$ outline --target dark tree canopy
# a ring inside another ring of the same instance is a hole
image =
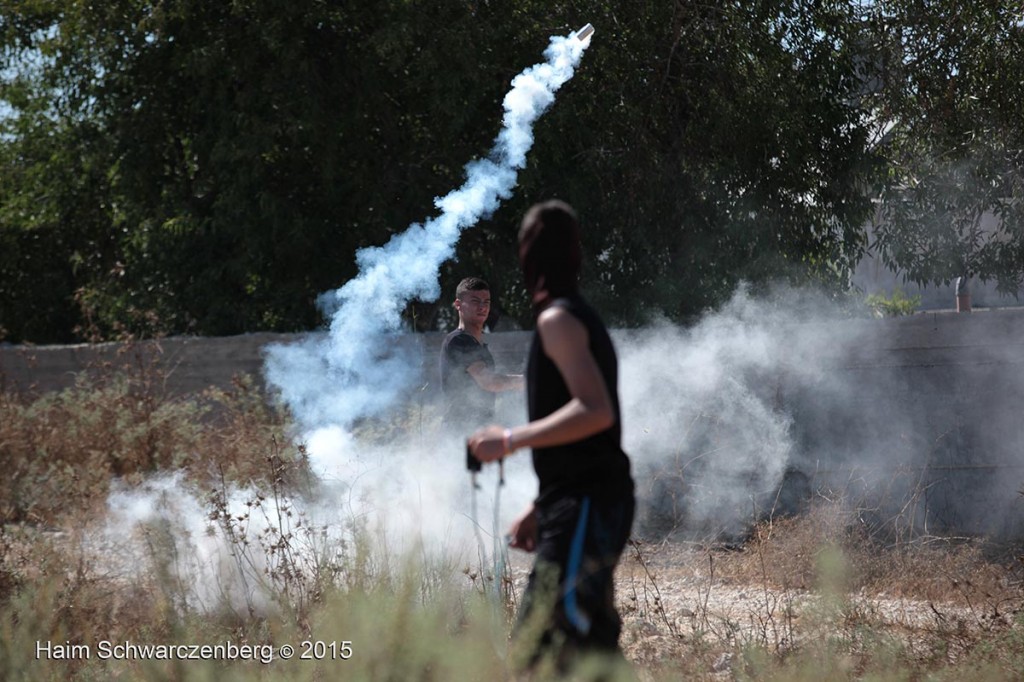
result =
[[[577,74],[536,126],[536,142],[515,194],[496,214],[463,235],[456,261],[442,267],[442,301],[410,304],[409,323],[422,330],[436,326],[458,279],[473,273],[491,280],[500,309],[523,325],[531,323],[513,248],[518,220],[530,202],[557,196],[576,205],[585,227],[587,294],[618,324],[639,324],[657,312],[681,321],[723,301],[741,279],[758,286],[775,279],[822,283],[840,292],[867,245],[865,226],[874,215],[880,253],[917,281],[944,281],[961,270],[1020,284],[1023,240],[1020,201],[1021,28],[1008,3],[829,2],[511,2],[323,0],[208,2],[181,0],[23,0],[5,5],[0,30],[0,340],[44,342],[170,333],[220,334],[311,329],[320,322],[315,299],[355,275],[354,253],[434,214],[432,199],[461,184],[465,163],[486,153],[499,129],[502,98],[513,75],[539,60],[549,38],[591,22],[598,30]],[[986,210],[1000,217],[1000,238],[985,241],[970,228]]]

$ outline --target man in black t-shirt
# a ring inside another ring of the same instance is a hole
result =
[[[560,667],[569,664],[575,651],[604,652],[625,665],[617,644],[622,624],[614,605],[613,574],[630,534],[635,505],[629,457],[621,449],[621,424],[617,385],[617,358],[603,321],[578,293],[577,280],[582,258],[578,222],[574,211],[564,202],[551,201],[533,206],[524,217],[519,235],[519,256],[525,283],[534,305],[536,327],[526,376],[530,423],[510,429],[492,425],[478,431],[468,440],[472,454],[484,462],[498,460],[523,447],[532,447],[534,468],[539,480],[539,496],[511,527],[511,546],[538,554],[519,612],[516,640],[525,663],[531,665],[551,653]]]
[[[522,375],[496,374],[494,360],[483,340],[483,328],[490,312],[491,298],[488,284],[480,278],[470,277],[461,281],[456,290],[454,305],[459,317],[459,327],[447,335],[442,343],[439,364],[442,391],[445,399],[444,418],[445,427],[456,434],[465,434],[492,422],[494,418],[495,394],[501,391],[520,389],[525,385]]]

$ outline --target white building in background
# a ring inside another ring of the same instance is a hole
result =
[[[921,296],[918,310],[952,310],[956,308],[956,279],[961,273],[949,272],[949,284],[920,286],[910,281],[904,281],[902,275],[890,270],[877,255],[869,251],[858,265],[852,277],[852,284],[866,295],[880,294],[889,297],[898,289],[907,297]],[[972,308],[1024,307],[1024,287],[1016,295],[997,293],[995,281],[984,282],[974,277],[969,283]],[[986,215],[981,220],[982,231],[991,233],[995,226],[994,217]],[[870,223],[867,227],[869,244],[875,240]]]

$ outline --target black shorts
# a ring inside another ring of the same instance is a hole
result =
[[[617,651],[621,622],[614,601],[614,571],[630,535],[635,506],[632,496],[609,502],[597,502],[585,496],[561,498],[537,508],[538,532],[537,556],[520,609],[516,631],[517,638],[530,638],[532,642],[530,659],[536,660],[548,650],[566,647],[577,650]]]

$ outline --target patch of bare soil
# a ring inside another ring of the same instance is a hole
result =
[[[755,537],[739,550],[711,550],[686,543],[630,544],[617,573],[617,598],[624,623],[622,645],[628,658],[647,667],[676,666],[728,676],[738,650],[751,645],[781,656],[807,643],[842,640],[849,650],[883,645],[899,650],[901,657],[922,660],[944,657],[952,662],[986,635],[1012,627],[1022,602],[1020,586],[1004,574],[1001,584],[983,573],[984,562],[977,561],[974,575],[986,578],[985,584],[958,584],[957,562],[946,553],[946,562],[909,563],[912,574],[889,574],[888,591],[879,588],[886,583],[881,570],[870,564],[850,567],[857,552],[836,553],[830,582],[827,551],[820,550],[817,557],[822,578],[810,585],[798,567],[787,566]],[[930,582],[916,573],[931,570]],[[949,583],[943,592],[936,585]]]

